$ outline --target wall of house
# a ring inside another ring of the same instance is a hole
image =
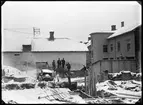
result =
[[[104,70],[107,70],[111,73],[116,73],[121,71],[122,70],[134,72],[136,72],[136,61],[134,60],[102,60],[101,63],[101,69],[100,69],[102,73]]]
[[[110,58],[112,58],[117,59],[115,58],[120,57],[121,53],[123,57],[135,57],[135,43],[133,30],[132,32],[126,33],[123,35],[110,39],[108,41],[109,57]],[[130,51],[127,51],[127,44],[128,40],[130,40],[131,46],[131,47]],[[120,51],[117,51],[117,42],[120,42]],[[113,50],[111,53],[110,45],[113,44]]]
[[[12,52],[10,53],[6,52],[2,54],[3,58],[3,64],[6,65],[12,66],[18,68],[22,70],[36,68],[36,62],[48,62],[49,66],[53,65],[52,64],[52,61],[55,60],[57,61],[59,57],[60,59],[64,58],[67,63],[68,61],[71,65],[71,69],[73,70],[77,70],[83,67],[83,65],[86,65],[86,52],[67,52],[59,53],[53,52],[55,53],[51,52],[53,53],[46,52],[48,53],[45,52],[41,53],[40,52],[34,53],[16,53]],[[15,56],[15,54],[20,54],[19,56]]]
[[[105,45],[109,42],[107,42],[107,38],[110,34],[111,36],[111,33],[94,33],[96,34],[92,34],[91,37],[91,51],[93,51],[93,62],[95,62],[99,60],[102,60],[105,56],[105,58],[108,57],[108,53],[104,53],[103,51],[103,47],[104,43]]]
[[[86,58],[86,65],[88,68],[91,64],[91,46],[92,45],[88,46],[88,50]]]

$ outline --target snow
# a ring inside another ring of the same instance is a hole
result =
[[[45,73],[53,73],[54,71],[47,69],[43,69],[41,70]]]
[[[97,87],[97,91],[102,90],[107,91],[105,92],[109,92],[118,96],[121,96],[122,93],[122,96],[126,96],[127,94],[129,95],[133,95],[139,97],[141,97],[141,85],[139,84],[135,84],[132,82],[139,83],[134,81],[136,80],[132,81],[133,80],[127,81],[114,81],[115,85],[111,85],[109,82],[109,80],[104,81],[106,82],[97,83],[96,85]],[[134,88],[139,90],[137,92],[131,89],[127,90],[129,89],[126,89],[132,87],[136,87]],[[108,89],[111,88],[112,88],[112,90]],[[125,92],[126,94],[126,95],[124,94]]]
[[[41,37],[37,38],[34,38],[30,36],[30,35],[34,36],[31,34],[30,34],[28,38],[28,34],[27,34],[16,32],[5,30],[4,31],[3,40],[4,40],[2,44],[2,51],[6,51],[9,52],[7,51],[18,52],[22,52],[22,45],[27,45],[31,44],[32,46],[32,51],[88,51],[88,50],[85,44],[79,42],[71,39],[65,38],[55,38],[55,40],[53,41],[49,41],[48,38]],[[16,36],[18,37],[12,37],[12,35]],[[17,40],[19,41],[16,41]]]
[[[126,26],[122,27],[116,31],[115,32],[115,33],[109,36],[108,39],[121,35],[125,33],[133,30],[139,26],[141,24],[138,23],[134,23],[136,24],[132,24],[131,26]]]
[[[54,89],[48,88],[44,90],[39,88],[35,88],[37,89],[31,89],[19,90],[3,91],[2,92],[2,98],[5,102],[9,102],[7,101],[12,100],[18,103],[22,104],[26,104],[26,103],[30,104],[45,103],[65,103],[63,102],[58,101],[54,100],[51,100],[55,98],[51,96],[54,95],[53,90],[57,91],[59,93],[57,94],[64,93],[61,95],[59,95],[65,97],[64,100],[65,100],[76,103],[85,103],[85,102],[80,96],[76,95],[70,95],[69,92],[70,90],[66,88],[62,88]],[[39,99],[38,97],[40,96],[41,98]],[[13,96],[14,93],[14,98]],[[45,97],[48,96],[50,97]]]
[[[71,82],[75,82],[82,83],[84,82],[84,77],[77,77],[75,78],[71,78]],[[68,82],[68,79],[66,78],[60,78],[59,76],[59,82]]]
[[[123,80],[117,81],[107,80],[96,84],[97,90],[97,92],[100,92],[101,90],[102,98],[99,97],[92,100],[86,100],[79,96],[79,94],[71,94],[72,92],[67,88],[50,88],[49,86],[50,82],[44,82],[47,84],[45,88],[39,88],[38,83],[40,82],[36,81],[36,75],[37,71],[35,70],[30,70],[25,72],[21,72],[21,71],[15,68],[8,66],[4,66],[6,65],[2,66],[4,71],[5,71],[5,75],[10,76],[14,76],[18,77],[18,75],[21,75],[21,77],[25,77],[27,79],[23,82],[15,82],[14,80],[10,80],[10,81],[6,83],[3,80],[2,83],[2,87],[3,87],[10,84],[16,84],[19,86],[26,83],[26,84],[30,83],[31,84],[35,84],[35,88],[30,89],[26,89],[22,90],[21,89],[15,90],[9,90],[2,88],[2,98],[4,101],[5,102],[12,100],[18,103],[22,103],[25,104],[29,103],[30,104],[45,103],[49,104],[50,102],[51,104],[58,103],[83,103],[89,103],[87,102],[94,103],[118,103],[118,102],[129,103],[133,104],[134,103],[141,97],[142,86],[141,81],[132,80],[124,81]],[[77,77],[75,78],[71,78],[72,83],[73,82],[77,82],[77,85],[80,86],[84,86],[84,77]],[[129,71],[122,71],[118,73],[114,73],[114,76],[118,75],[124,72],[125,73],[129,73],[138,75],[142,75],[139,73],[133,73]],[[62,78],[58,77],[60,82],[68,82],[68,79],[66,78]],[[106,96],[106,93],[111,93],[111,95],[110,96]],[[60,99],[61,101],[56,100],[56,99]],[[37,98],[40,97],[40,99]]]
[[[32,89],[18,90],[13,90],[9,92],[10,91],[2,91],[2,99],[6,102],[10,100],[16,101],[17,103],[24,104],[28,104],[26,103],[30,104],[32,104],[36,103],[34,104],[41,103],[54,103],[50,101],[48,101],[48,100],[44,98],[38,99],[39,95],[39,93],[43,90],[36,88],[38,89]],[[55,103],[58,101],[54,101]],[[13,96],[14,94],[14,98]]]
[[[24,75],[24,73],[17,69],[13,67],[4,65],[2,67],[3,71],[4,69],[5,74],[2,74],[8,77],[26,77],[28,76]]]
[[[53,41],[48,41],[48,39],[44,38],[46,39],[34,39],[32,40],[33,46],[33,50],[31,51],[88,51],[88,50],[85,44],[77,42],[73,40],[69,39],[56,39]]]

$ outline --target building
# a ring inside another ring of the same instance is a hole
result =
[[[119,72],[122,70],[130,71],[135,72],[141,72],[141,48],[141,25],[137,24],[134,25],[130,27],[124,26],[124,22],[121,22],[121,28],[117,30],[116,29],[116,25],[112,25],[111,27],[111,31],[109,31],[95,32],[90,34],[91,45],[88,46],[89,52],[91,52],[91,57],[89,57],[87,61],[91,61],[91,66],[89,72],[89,76],[88,81],[89,79],[89,85],[87,85],[89,90],[89,94],[94,96],[95,94],[96,88],[95,83],[96,85],[97,81],[101,81],[104,80],[104,72],[102,71],[108,70],[108,71],[113,73],[115,72]]]
[[[85,44],[72,40],[68,38],[55,38],[54,35],[54,31],[50,32],[50,35],[47,35],[47,37],[38,37],[41,35],[36,35],[31,37],[22,37],[22,33],[23,35],[23,36],[27,34],[23,33],[17,32],[14,31],[4,30],[3,34],[2,53],[2,64],[10,66],[15,67],[21,70],[29,70],[34,69],[41,66],[46,67],[44,66],[52,67],[52,62],[54,59],[56,63],[58,59],[58,58],[62,59],[64,58],[67,63],[68,61],[71,65],[71,70],[79,70],[83,68],[83,65],[86,65],[86,60],[87,46],[86,48]],[[14,38],[9,36],[18,36]]]

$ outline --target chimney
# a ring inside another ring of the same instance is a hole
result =
[[[116,25],[111,25],[111,31],[117,30],[116,29]]]
[[[124,27],[124,21],[121,22],[121,27]]]
[[[50,31],[50,35],[49,40],[52,40],[53,42],[54,38],[54,31]]]

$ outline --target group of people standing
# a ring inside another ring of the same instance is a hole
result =
[[[58,68],[62,68],[60,67],[65,68],[65,63],[66,65],[68,70],[72,69],[71,68],[71,66],[68,61],[67,64],[64,58],[60,60],[60,58],[58,58],[57,62],[54,60],[53,59],[52,66],[54,71],[56,68]],[[57,63],[57,67],[56,66],[56,62]]]

